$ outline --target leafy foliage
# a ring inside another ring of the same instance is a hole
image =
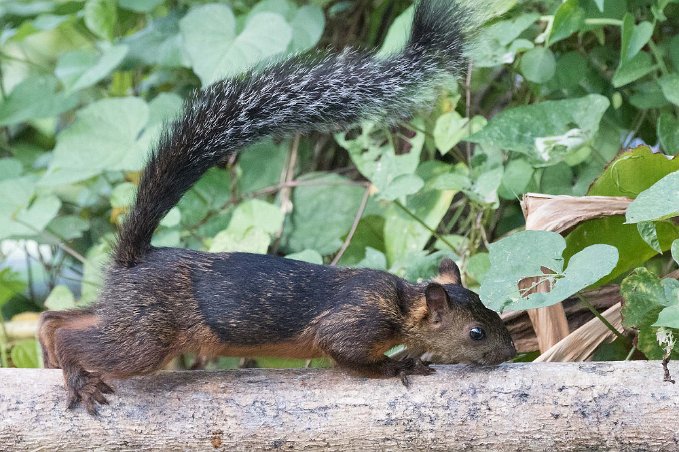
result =
[[[665,157],[679,153],[679,35],[679,1],[533,0],[518,5],[511,0],[479,34],[471,52],[473,67],[469,82],[452,83],[431,109],[392,129],[368,122],[334,136],[280,137],[252,145],[235,161],[209,171],[164,220],[154,237],[154,245],[221,251],[269,252],[317,263],[363,266],[391,271],[413,280],[431,277],[443,255],[460,261],[467,284],[480,285],[483,299],[496,309],[550,305],[589,286],[619,280],[650,260],[671,271],[679,254],[675,181],[679,162]],[[5,32],[0,37],[0,238],[14,250],[36,243],[43,247],[24,254],[6,251],[0,274],[0,307],[6,318],[25,310],[58,309],[89,304],[95,299],[115,230],[129,207],[144,162],[165,122],[175,116],[191,90],[291,53],[352,44],[380,47],[381,56],[401,47],[413,12],[408,2],[350,4],[323,0],[307,4],[283,0],[224,2],[145,0],[88,0],[79,2],[6,0],[0,7]],[[517,199],[526,192],[637,197],[626,221],[621,216],[583,222],[562,239],[546,232],[508,235],[524,227]],[[637,325],[640,343],[656,344],[653,327],[677,328],[672,290]],[[38,363],[36,343],[14,341],[0,332],[1,363],[28,366]],[[641,287],[659,287],[651,275],[637,269],[623,282],[627,314],[643,307]],[[517,283],[530,275],[553,281],[553,292],[522,298]],[[630,152],[617,155],[632,144],[647,144]],[[656,357],[650,345],[641,351]]]

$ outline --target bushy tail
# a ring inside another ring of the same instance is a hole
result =
[[[371,119],[384,119],[391,122],[405,119],[418,109],[434,100],[438,87],[453,73],[457,73],[464,64],[463,36],[477,25],[471,0],[422,0],[416,8],[410,40],[401,53],[378,59],[373,52],[345,51],[339,54],[320,56],[297,56],[235,78],[224,80],[207,87],[187,102],[183,113],[162,137],[143,172],[134,204],[122,226],[114,253],[114,260],[117,265],[130,267],[140,262],[151,247],[152,234],[168,211],[177,204],[182,196],[207,170],[243,147],[265,136],[316,131],[339,130],[362,120]]]

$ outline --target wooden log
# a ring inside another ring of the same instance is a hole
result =
[[[0,369],[0,450],[209,450],[284,449],[373,450],[416,449],[439,450],[601,450],[677,450],[679,446],[679,386],[664,382],[660,362],[636,362],[509,364],[491,368],[460,366],[439,366],[433,376],[412,378],[410,388],[403,387],[398,379],[376,380],[350,376],[338,370],[271,370],[259,369],[213,372],[170,372],[114,383],[118,393],[110,397],[111,404],[101,408],[99,417],[93,418],[80,409],[67,412],[60,370]],[[673,363],[669,367],[674,374],[679,373],[679,366]]]

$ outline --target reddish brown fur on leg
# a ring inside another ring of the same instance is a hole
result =
[[[86,325],[92,325],[96,323],[96,318],[91,309],[81,309],[83,310],[60,311],[51,311],[43,312],[40,317],[38,333],[40,343],[43,355],[43,363],[46,368],[61,368],[56,351],[54,337],[57,330],[61,328],[75,328],[82,327]]]

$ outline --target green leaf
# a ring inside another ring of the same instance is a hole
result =
[[[215,236],[209,249],[210,252],[233,252],[237,251],[258,253],[262,254],[266,252],[272,239],[282,228],[284,217],[279,207],[260,200],[252,199],[239,204],[234,211],[228,226],[225,230],[220,232]]]
[[[247,252],[252,253],[265,254],[271,241],[271,237],[267,232],[256,226],[243,230],[231,230],[227,229],[218,233],[213,239],[209,249],[210,252]]]
[[[383,43],[382,47],[380,48],[379,55],[388,55],[400,51],[405,45],[410,34],[411,26],[414,12],[414,8],[410,6],[394,20],[389,29]]]
[[[639,233],[642,238],[648,245],[659,253],[662,253],[655,225],[652,221],[645,221],[637,223],[637,229]]]
[[[323,257],[315,250],[308,249],[295,253],[289,254],[285,256],[288,259],[290,259],[302,261],[315,264],[323,264]]]
[[[679,122],[670,112],[663,112],[658,119],[657,132],[660,144],[665,152],[670,155],[674,155],[679,154]]]
[[[51,310],[57,311],[71,309],[76,307],[75,299],[73,294],[67,286],[61,284],[54,287],[45,301],[45,307]]]
[[[655,327],[648,327],[639,330],[637,338],[637,349],[641,351],[645,355],[647,359],[654,360],[659,360],[663,359],[665,352],[664,347],[659,346],[657,335],[659,328]],[[672,359],[677,359],[678,357],[675,349],[671,356]]]
[[[547,165],[557,163],[567,156],[592,140],[599,127],[599,123],[609,104],[608,98],[594,94],[585,97],[556,101],[547,101],[532,105],[515,107],[501,112],[491,119],[487,126],[467,140],[491,147],[495,147],[524,154],[528,156],[534,165]]]
[[[415,251],[408,254],[393,264],[389,271],[409,281],[418,281],[424,279],[430,279],[438,274],[438,266],[443,258],[450,258],[455,260],[458,258],[448,250],[443,251],[439,251],[429,254],[425,251]]]
[[[11,299],[15,296],[23,294],[23,293],[27,286],[26,282],[21,277],[18,273],[9,268],[0,269],[0,308]]]
[[[240,153],[238,160],[239,175],[238,182],[238,187],[241,193],[250,193],[268,187],[277,185],[280,181],[281,174],[287,161],[289,147],[287,141],[280,145],[274,143],[272,139],[267,139],[249,147]]]
[[[2,158],[0,161],[0,181],[8,179],[18,178],[21,174],[23,170],[23,166],[19,160],[12,158]]]
[[[638,54],[638,53],[646,44],[651,38],[653,31],[653,24],[644,21],[635,26],[633,14],[627,13],[623,19],[621,31],[621,52],[620,61],[621,65],[625,64]]]
[[[316,46],[322,35],[325,24],[325,18],[322,9],[316,5],[304,5],[296,12],[290,23],[292,27],[292,31],[291,52],[299,52],[309,50]]]
[[[314,249],[322,255],[328,255],[337,251],[342,243],[341,238],[347,234],[355,217],[364,191],[363,187],[351,185],[349,180],[338,175],[330,174],[309,173],[298,180],[305,181],[313,181],[313,184],[297,186],[292,194],[293,211],[289,218],[289,223],[284,229],[284,242],[287,252],[298,252],[307,249]]]
[[[627,223],[634,223],[664,220],[679,215],[679,170],[665,176],[646,190],[640,193],[636,198],[628,207],[626,213],[626,219]]]
[[[540,190],[542,193],[556,195],[573,195],[574,173],[570,166],[563,162],[556,165],[545,168],[542,173],[542,176],[540,180]]]
[[[367,256],[369,248],[381,254],[385,251],[384,236],[384,225],[385,221],[383,217],[379,215],[366,215],[359,222],[354,235],[340,261],[340,265],[350,266],[367,261],[374,262]],[[386,257],[384,266],[379,268],[386,269]]]
[[[672,243],[671,248],[671,253],[673,258],[678,265],[679,263],[679,238]]]
[[[353,162],[361,173],[373,183],[378,192],[378,197],[387,200],[399,199],[407,195],[418,192],[423,185],[423,181],[414,174],[420,160],[420,156],[425,137],[423,133],[417,132],[413,138],[404,138],[411,145],[408,153],[397,155],[394,148],[391,144],[384,144],[380,138],[376,138],[373,133],[374,123],[365,123],[360,135],[353,139],[347,139],[345,135],[340,134],[336,135],[337,142],[343,147],[348,150]]]
[[[194,70],[204,86],[228,76],[234,76],[252,67],[258,62],[285,51],[292,40],[293,30],[281,15],[269,12],[261,12],[250,17],[242,32],[236,36],[236,20],[229,8],[219,4],[209,4],[194,8],[180,21],[180,28],[184,41],[184,47],[189,56]]]
[[[635,225],[625,224],[624,217],[620,215],[601,219],[591,220],[577,226],[567,237],[568,248],[564,254],[567,258],[590,244],[602,243],[614,246],[619,250],[620,255],[617,266],[610,274],[599,281],[598,286],[608,283],[631,269],[641,265],[649,259],[657,254],[640,236]],[[668,223],[656,223],[659,244],[661,249],[667,250],[672,242],[679,234],[679,228]]]
[[[662,285],[665,295],[665,299],[668,305],[679,305],[679,280],[672,278],[664,278],[660,281]]]
[[[675,71],[679,71],[679,35],[675,35],[669,42],[668,44],[670,60],[671,60]]]
[[[173,207],[161,221],[160,226],[171,228],[177,226],[181,223],[181,212],[178,207]]]
[[[618,256],[617,250],[613,246],[603,245],[592,245],[571,258],[568,267],[563,271],[564,260],[562,255],[567,243],[559,234],[543,231],[525,231],[508,237],[490,245],[489,249],[491,266],[480,288],[480,296],[485,305],[500,312],[506,309],[516,310],[548,306],[560,302],[591,285],[609,273],[615,266]],[[535,293],[524,296],[518,285],[521,280],[530,277],[538,277],[542,281],[548,281],[552,289],[547,293]]]
[[[444,155],[450,151],[457,143],[480,130],[487,124],[487,120],[481,116],[476,116],[470,120],[461,116],[455,111],[451,111],[443,114],[437,118],[433,134],[436,146],[440,153]]]
[[[57,81],[51,76],[30,76],[17,85],[6,99],[0,102],[0,125],[9,125],[33,119],[45,118],[56,115],[75,106],[77,99],[73,97],[68,97],[61,93],[56,93]]]
[[[679,305],[674,305],[664,308],[659,314],[657,320],[652,326],[657,327],[666,327],[670,328],[679,329]]]
[[[158,6],[164,3],[165,0],[118,0],[118,4],[121,8],[129,10],[140,13],[147,13],[152,11]]]
[[[624,224],[624,216],[617,216],[591,220],[577,226],[566,238],[568,246],[564,254],[566,258],[592,244],[603,243],[615,246],[620,254],[618,264],[613,272],[598,283],[599,285],[609,282],[629,270],[641,265],[658,253],[642,240],[634,224]],[[605,171],[593,184],[587,194],[591,196],[623,196],[633,198],[666,175],[679,169],[679,159],[667,159],[664,155],[654,154],[649,147],[640,147],[630,151],[622,153],[616,160],[609,164]],[[661,222],[656,224],[657,235],[661,249],[666,250],[679,235],[679,228],[668,222]]]
[[[73,240],[82,237],[84,232],[90,228],[90,223],[77,216],[71,215],[64,216],[55,217],[48,225],[46,229],[56,236],[59,240],[66,241]]]
[[[22,368],[36,368],[40,367],[40,363],[38,351],[39,347],[37,341],[34,339],[28,339],[17,342],[12,348],[10,356],[15,367]]]
[[[284,216],[279,207],[269,203],[256,199],[252,199],[240,203],[233,213],[229,226],[229,230],[240,231],[245,231],[254,226],[261,228],[261,230],[271,235],[278,233],[283,225]]]
[[[634,149],[621,153],[614,161],[609,164],[604,172],[592,185],[588,192],[589,196],[622,196],[634,198],[667,175],[679,170],[679,158],[669,159],[663,155],[654,153],[648,146],[641,146]]]
[[[538,20],[540,16],[534,13],[524,13],[514,18],[496,22],[482,29],[475,41],[475,47],[472,53],[475,67],[492,67],[502,64],[513,63],[517,51],[528,49],[533,47],[532,42],[526,40],[518,39],[521,34]],[[520,45],[515,45],[515,40]]]
[[[370,247],[365,247],[365,255],[362,260],[355,264],[355,267],[360,268],[368,268],[380,270],[387,270],[387,260],[385,255],[380,251]]]
[[[612,79],[612,85],[616,88],[618,88],[633,82],[655,70],[657,67],[653,62],[652,58],[647,52],[640,52],[617,69]]]
[[[518,158],[509,161],[505,169],[501,179],[503,188],[507,193],[507,199],[516,199],[527,191],[528,186],[533,177],[534,169],[526,159],[522,158]]]
[[[550,46],[559,41],[566,38],[572,34],[580,30],[584,24],[585,18],[585,11],[579,5],[579,0],[567,0],[560,5],[555,14],[549,39]]]
[[[263,0],[256,3],[247,15],[247,19],[248,19],[257,14],[263,12],[269,12],[274,13],[289,19],[296,10],[295,5],[294,6],[290,0]]]
[[[638,109],[644,109],[661,108],[670,105],[663,94],[661,88],[655,79],[650,81],[636,84],[632,86],[634,93],[629,98],[630,103]]]
[[[132,204],[136,191],[136,185],[130,182],[123,182],[115,187],[112,191],[110,201],[112,207],[117,208],[124,208]]]
[[[555,73],[556,65],[556,61],[553,53],[548,48],[542,47],[538,47],[528,51],[522,56],[520,65],[521,71],[526,79],[535,83],[544,83],[552,79]]]
[[[587,59],[582,55],[574,51],[565,53],[559,56],[556,65],[556,74],[553,82],[558,84],[559,88],[572,88],[577,86],[587,78],[589,69]]]
[[[96,299],[100,289],[103,285],[104,273],[110,259],[110,243],[104,239],[101,239],[100,242],[90,248],[87,253],[86,257],[86,261],[83,266],[83,273],[81,287],[80,305],[88,305]]]
[[[674,73],[661,77],[658,81],[662,91],[664,95],[669,101],[675,105],[679,105],[679,74]]]
[[[483,282],[490,269],[491,265],[489,254],[484,252],[480,252],[470,257],[465,270],[467,274],[472,281],[467,280],[467,285],[473,284],[475,282],[479,284]]]
[[[638,348],[650,359],[657,359],[662,357],[662,351],[655,340],[655,333],[658,329],[651,326],[657,321],[659,313],[668,305],[663,287],[658,277],[643,267],[636,269],[621,282],[620,291],[624,301],[622,308],[623,325],[629,328],[639,329]]]
[[[117,21],[117,9],[115,0],[87,0],[84,9],[84,17],[85,23],[89,30],[99,37],[109,40],[113,38],[114,29]]]
[[[36,193],[35,181],[33,177],[28,176],[19,178],[0,181],[0,239],[12,237],[31,237],[40,234],[52,219],[56,217],[61,206],[61,201],[54,195],[47,193]]]
[[[96,52],[87,50],[77,50],[63,54],[59,59],[55,70],[55,74],[62,82],[67,92],[72,92],[92,86],[106,77],[121,63],[127,53],[128,49],[127,45],[117,45],[104,50],[100,55]]]
[[[384,233],[386,254],[389,262],[396,262],[405,258],[408,254],[422,250],[431,237],[431,232],[420,223],[420,221],[424,223],[432,229],[436,228],[447,211],[456,192],[452,190],[424,190],[408,197],[404,206],[421,221],[415,220],[395,204],[390,204],[385,213],[385,220]],[[447,170],[449,166],[430,161],[422,164],[418,169],[417,173],[424,181],[441,174]]]
[[[498,190],[503,179],[504,169],[500,166],[498,167],[489,169],[480,173],[475,179],[470,190],[465,190],[464,193],[472,200],[482,204],[493,206],[493,208],[497,208],[499,200],[498,195]]]
[[[140,135],[149,118],[149,106],[141,99],[133,97],[103,99],[95,102],[80,110],[74,123],[58,135],[57,142],[48,170],[39,183],[45,186],[61,185],[88,179],[105,171],[116,170],[140,170],[150,149],[150,137]]]
[[[122,42],[129,47],[126,63],[137,65],[158,65],[164,67],[187,67],[191,65],[184,53],[182,36],[179,31],[179,20],[176,14],[169,15],[149,21],[146,27],[138,32],[124,38]],[[154,75],[159,74],[154,71]]]

